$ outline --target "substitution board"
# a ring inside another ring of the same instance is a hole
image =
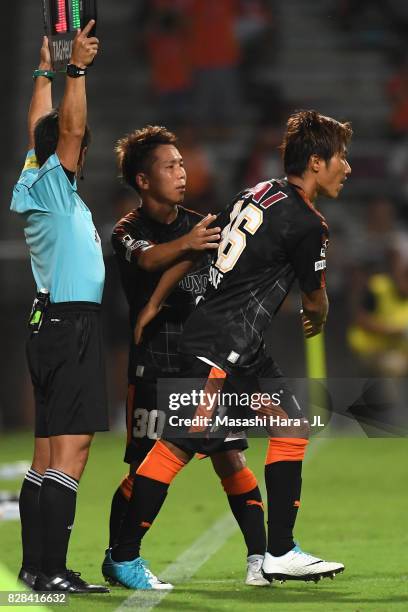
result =
[[[97,0],[43,0],[43,6],[45,31],[49,39],[50,47],[54,70],[64,70],[69,61],[71,54],[73,40],[78,29],[84,27],[93,18],[96,22],[97,14]],[[95,35],[95,27],[90,34],[90,36]]]

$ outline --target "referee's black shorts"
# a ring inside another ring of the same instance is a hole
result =
[[[49,305],[45,318],[39,332],[30,336],[26,344],[27,357],[35,396],[35,437],[41,437],[74,434],[88,434],[109,429],[103,344],[102,336],[100,304],[88,302],[66,302]]]

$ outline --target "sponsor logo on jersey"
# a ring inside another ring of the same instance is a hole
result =
[[[326,260],[320,260],[315,262],[315,271],[322,270],[326,268]]]
[[[132,254],[135,250],[139,249],[144,250],[143,249],[151,246],[150,243],[144,240],[137,240],[128,234],[122,237],[122,243],[126,248],[126,253],[125,258],[130,263]]]
[[[223,274],[215,267],[214,266],[210,266],[209,271],[209,281],[212,286],[216,289],[217,289],[220,283],[223,278]]]
[[[240,356],[241,355],[234,351],[231,351],[228,356],[227,359],[229,362],[235,364],[238,360]]]
[[[143,377],[145,367],[143,366],[145,365],[137,365],[136,370],[136,377]]]
[[[327,257],[326,256],[326,252],[329,244],[329,240],[327,239],[325,239],[322,244],[321,250],[320,252],[320,256],[323,258]]]
[[[179,284],[179,287],[186,292],[190,292],[197,296],[204,294],[207,285],[208,279],[206,274],[195,273],[186,275]]]

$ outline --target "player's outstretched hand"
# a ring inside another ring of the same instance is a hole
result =
[[[185,236],[187,249],[195,251],[200,251],[208,249],[217,249],[220,237],[221,227],[209,228],[208,226],[216,220],[217,216],[212,214],[209,214],[195,225],[191,231]]]
[[[162,306],[157,305],[149,301],[143,309],[139,313],[136,323],[134,331],[134,340],[136,345],[140,344],[142,340],[145,327],[155,318],[162,308]]]
[[[70,63],[71,63],[81,68],[84,68],[92,63],[98,51],[99,41],[97,37],[88,37],[89,33],[95,24],[95,20],[90,20],[83,30],[78,30],[74,39]]]
[[[44,70],[52,70],[52,63],[50,51],[48,37],[43,35],[42,45],[40,51],[40,58],[39,69]]]

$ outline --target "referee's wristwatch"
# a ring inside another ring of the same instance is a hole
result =
[[[66,69],[66,73],[68,77],[75,78],[85,76],[87,72],[87,68],[81,68],[77,66],[74,64],[68,64]]]

